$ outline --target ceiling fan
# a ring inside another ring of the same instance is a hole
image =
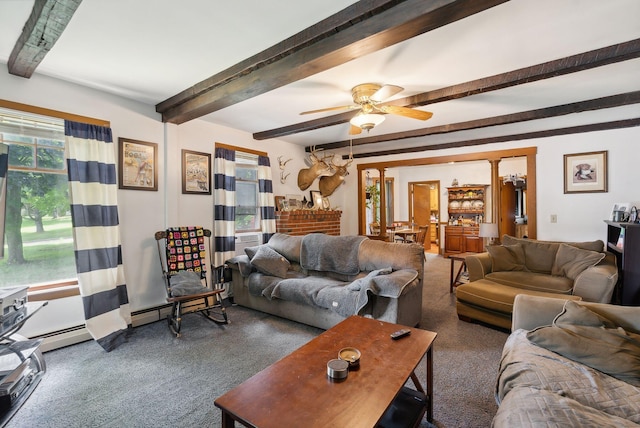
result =
[[[356,86],[352,88],[352,95],[355,105],[332,107],[302,112],[301,115],[312,114],[329,111],[342,110],[361,110],[350,120],[351,126],[348,134],[352,135],[360,134],[364,130],[370,130],[384,121],[384,117],[381,113],[393,114],[420,120],[426,120],[431,118],[433,113],[401,106],[387,105],[379,105],[386,99],[402,91],[404,88],[393,85],[382,85],[371,83],[364,83]]]

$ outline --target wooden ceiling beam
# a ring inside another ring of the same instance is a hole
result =
[[[508,0],[370,0],[358,2],[280,43],[230,68],[207,79],[156,105],[156,111],[162,114],[162,121],[179,124],[197,118],[318,73],[440,27],[508,1]]]
[[[56,43],[82,1],[83,0],[36,0],[29,17],[11,53],[7,64],[9,73],[21,77],[30,78],[37,67]]]
[[[488,92],[585,70],[640,57],[640,38],[630,41],[527,67],[423,93],[385,103],[383,105],[398,105],[410,107],[418,107]],[[261,140],[280,137],[340,124],[348,122],[353,116],[355,112],[351,111],[266,131],[258,132],[253,134],[254,139]]]
[[[640,91],[626,93],[560,105],[492,117],[444,125],[388,134],[372,137],[366,137],[353,140],[346,140],[330,143],[314,145],[317,150],[330,150],[352,146],[358,146],[411,138],[415,138],[483,128],[510,124],[534,120],[545,119],[570,114],[616,107],[640,103]],[[306,147],[306,151],[310,151],[310,147]]]
[[[549,137],[553,136],[573,134],[634,127],[640,126],[640,118],[622,119],[621,120],[597,123],[536,131],[468,140],[462,140],[453,142],[415,147],[366,153],[353,154],[353,158],[364,158],[400,154],[405,154],[425,151],[438,150],[507,142]],[[347,158],[346,154],[343,158]]]

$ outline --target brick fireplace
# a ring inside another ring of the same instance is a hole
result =
[[[340,225],[341,211],[337,210],[297,210],[293,211],[276,211],[276,232],[292,235],[305,235],[309,233],[323,233],[336,236],[340,236]]]

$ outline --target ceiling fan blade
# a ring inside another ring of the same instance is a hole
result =
[[[398,86],[392,85],[384,85],[379,89],[372,95],[371,95],[370,99],[375,102],[380,102],[404,90],[404,88]]]
[[[313,114],[330,111],[341,110],[348,110],[359,109],[362,107],[359,105],[349,105],[345,106],[341,106],[325,108],[321,109],[302,112],[301,111],[300,115]]]
[[[362,131],[362,129],[356,126],[352,125],[350,125],[349,135],[357,135],[361,133]]]
[[[377,106],[378,109],[383,112],[402,116],[420,120],[427,120],[434,116],[432,112],[423,111],[400,106],[386,105],[388,106]]]

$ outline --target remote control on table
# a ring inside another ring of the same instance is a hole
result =
[[[395,332],[390,335],[393,340],[397,340],[403,337],[407,336],[412,332],[408,329],[402,329]]]

